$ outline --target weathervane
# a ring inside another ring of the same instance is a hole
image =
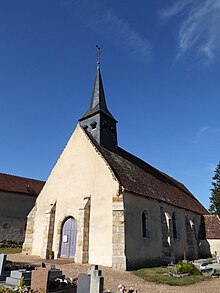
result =
[[[97,63],[99,66],[100,62],[101,48],[97,45],[96,44],[97,51],[96,56],[97,54]]]

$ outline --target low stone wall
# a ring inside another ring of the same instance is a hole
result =
[[[36,199],[36,195],[18,193],[14,192],[0,191],[0,246],[9,247],[15,247],[22,246],[25,236],[26,225],[27,221],[27,217],[30,211],[33,207],[35,203]]]
[[[24,241],[26,224],[26,218],[16,218],[4,217],[0,217],[0,247],[9,247],[7,248],[14,247],[21,247]]]

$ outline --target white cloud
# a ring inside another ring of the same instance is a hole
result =
[[[171,6],[165,10],[161,14],[161,19],[168,20],[178,15],[182,18],[179,29],[178,42],[178,49],[177,58],[183,57],[187,53],[192,52],[196,54],[196,55],[205,56],[208,62],[212,62],[220,51],[220,35],[219,31],[220,23],[220,0],[178,0]]]
[[[188,5],[193,3],[195,1],[191,0],[187,0],[183,1],[185,0],[177,2],[176,2],[170,7],[161,12],[161,18],[165,20],[171,17],[176,15],[185,9]]]
[[[144,63],[148,62],[152,56],[152,52],[151,47],[149,41],[138,32],[129,24],[121,17],[110,7],[105,6],[105,3],[99,0],[62,0],[61,2],[63,6],[67,6],[71,10],[74,20],[96,32],[112,42],[119,47],[137,59],[142,61]]]
[[[220,133],[220,128],[218,128],[207,126],[203,126],[205,127],[201,127],[200,130],[199,128],[195,135],[195,138],[193,142],[196,143],[198,143],[200,138],[204,137],[206,135]]]

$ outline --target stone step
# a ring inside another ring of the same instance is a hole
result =
[[[20,278],[24,277],[24,279],[28,279],[31,278],[31,271],[26,271],[18,270],[20,271],[16,270],[15,271],[11,271],[10,277],[16,278],[18,279],[22,279]]]
[[[6,271],[1,274],[3,275],[0,275],[0,281],[5,281],[6,279],[6,277],[10,276],[10,272],[8,271]]]
[[[10,285],[19,286],[20,282],[20,279],[12,277],[7,277],[6,280],[6,284]],[[30,286],[31,282],[31,279],[24,279],[25,284],[26,286]]]

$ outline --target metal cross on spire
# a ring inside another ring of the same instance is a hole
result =
[[[100,62],[101,48],[97,45],[96,44],[97,51],[96,56],[97,54],[97,63],[99,66]]]

